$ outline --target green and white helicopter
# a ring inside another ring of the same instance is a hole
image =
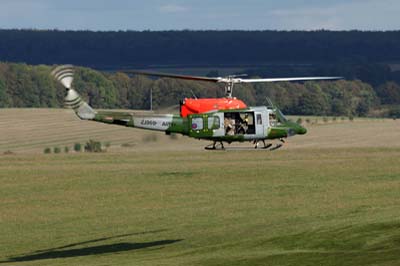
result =
[[[226,97],[217,99],[197,99],[197,105],[224,101],[228,104],[217,107],[214,103],[215,109],[199,113],[189,113],[184,115],[168,114],[139,114],[115,111],[103,111],[95,110],[84,101],[73,87],[74,69],[72,65],[64,65],[55,68],[52,72],[52,76],[62,84],[66,90],[65,104],[67,108],[72,108],[80,119],[104,123],[157,131],[162,131],[168,134],[180,134],[197,139],[212,141],[212,143],[204,148],[214,150],[225,149],[224,143],[243,142],[250,142],[257,148],[272,150],[280,148],[288,137],[305,134],[307,130],[299,124],[287,119],[280,110],[269,101],[269,106],[248,107],[243,104],[244,108],[237,104],[242,101],[232,98],[232,86],[237,83],[261,82],[319,80],[331,80],[340,79],[340,77],[311,77],[267,79],[243,79],[232,76],[225,78],[213,78],[178,75],[149,72],[138,72],[139,74],[207,81],[226,83]],[[194,101],[194,99],[184,99]]]

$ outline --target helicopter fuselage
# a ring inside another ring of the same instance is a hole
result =
[[[251,107],[242,109],[224,110],[199,114],[191,114],[184,117],[177,115],[169,114],[159,115],[155,114],[149,115],[133,115],[126,116],[122,119],[114,118],[107,113],[98,112],[93,120],[113,124],[120,124],[125,126],[158,131],[163,131],[167,134],[182,134],[193,138],[230,143],[257,140],[276,139],[280,139],[299,134],[305,134],[307,130],[300,125],[285,118],[279,109],[271,109],[263,106]]]

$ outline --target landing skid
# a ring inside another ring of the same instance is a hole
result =
[[[259,147],[260,141],[258,140],[253,142],[255,143],[255,147],[253,148],[257,149],[259,148],[268,150],[272,151],[280,148],[284,145],[280,143],[279,143],[274,146],[273,145],[272,143],[265,143],[265,140],[261,140],[263,144],[263,146],[261,147]],[[281,141],[281,142],[285,142],[282,138]]]
[[[282,144],[276,144],[275,146],[269,149],[271,151],[276,150],[282,147],[284,145]]]
[[[222,142],[223,141],[214,141],[213,144],[211,144],[205,147],[206,150],[225,150],[225,148]]]
[[[275,144],[270,143],[266,143],[265,140],[255,140],[253,143],[255,144],[254,149],[259,149],[271,151],[276,150],[282,147],[284,142],[285,141],[281,140],[282,143],[278,143],[274,145]],[[233,150],[243,150],[252,149],[249,147],[250,148],[240,147],[233,147],[225,149],[224,145],[222,141],[214,141],[213,143],[205,147],[206,150],[228,150],[226,149]],[[261,141],[263,145],[259,145]]]

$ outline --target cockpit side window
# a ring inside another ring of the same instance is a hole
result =
[[[277,119],[276,115],[274,111],[271,111],[269,114],[269,120],[270,126],[276,126],[277,124]]]
[[[220,127],[220,120],[218,116],[211,116],[213,117],[208,117],[208,129],[219,129]]]
[[[279,109],[275,109],[269,113],[269,121],[271,126],[278,126],[282,124],[282,123],[286,123],[288,120]]]

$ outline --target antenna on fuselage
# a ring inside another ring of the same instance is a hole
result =
[[[151,86],[150,91],[150,110],[153,111],[153,103],[152,105],[153,99],[153,91]]]
[[[198,99],[198,98],[195,94],[191,88],[190,92],[191,92],[193,97],[195,98],[193,99]]]

